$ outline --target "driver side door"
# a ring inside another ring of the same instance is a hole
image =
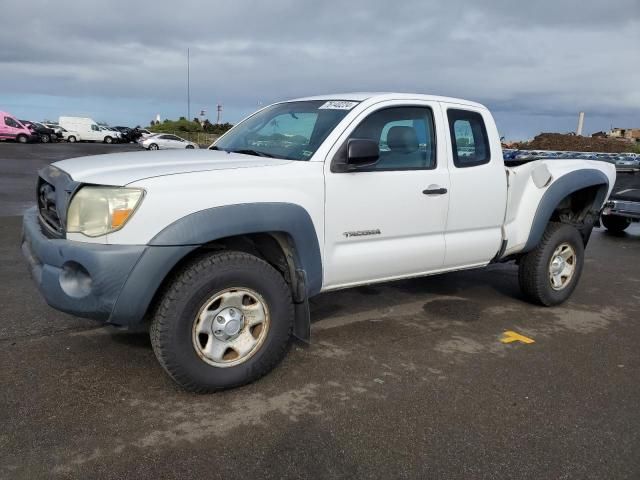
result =
[[[436,134],[444,128],[439,104],[430,102],[412,102],[408,105],[396,102],[386,102],[362,113],[351,128],[341,137],[325,162],[325,183],[326,187],[325,214],[324,290],[424,274],[442,269],[445,255],[445,234],[448,206],[449,177],[445,147],[435,140]],[[354,168],[349,171],[337,171],[335,166],[346,153],[346,142],[351,138],[365,138],[379,142],[380,157],[376,164],[363,168]]]

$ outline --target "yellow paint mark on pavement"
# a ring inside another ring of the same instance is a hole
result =
[[[513,331],[505,331],[500,341],[505,344],[515,342],[519,342],[527,344],[535,343],[535,341],[530,338]]]

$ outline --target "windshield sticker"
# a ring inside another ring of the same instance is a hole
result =
[[[350,101],[327,101],[322,105],[317,108],[322,109],[345,110],[350,110],[360,102]]]

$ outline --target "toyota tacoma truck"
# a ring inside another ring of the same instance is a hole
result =
[[[112,154],[59,161],[38,172],[37,205],[24,216],[22,249],[41,294],[55,309],[129,329],[148,327],[155,355],[168,375],[187,391],[209,392],[246,384],[269,372],[285,355],[293,336],[308,342],[310,334],[309,298],[331,290],[485,266],[497,262],[516,262],[519,267],[519,284],[526,297],[539,305],[554,306],[566,300],[575,288],[583,270],[586,242],[615,181],[615,166],[603,162],[580,160],[524,160],[505,167],[498,131],[489,110],[480,104],[458,99],[412,94],[346,94],[305,98],[273,104],[246,118],[205,150]]]

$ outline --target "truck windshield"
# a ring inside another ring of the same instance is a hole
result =
[[[258,112],[239,124],[214,143],[210,148],[216,150],[292,160],[309,160],[328,135],[335,127],[358,102],[334,100],[330,101],[322,100],[318,101],[308,101],[290,102],[273,105]]]

